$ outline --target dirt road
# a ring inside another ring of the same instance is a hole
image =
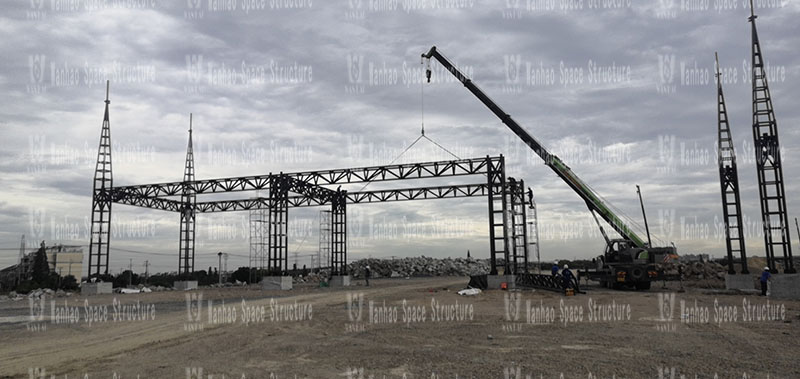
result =
[[[710,293],[703,290],[654,289],[648,292],[620,292],[591,288],[584,295],[569,297],[546,291],[489,291],[469,298],[455,294],[468,280],[464,278],[374,280],[371,287],[325,288],[301,287],[285,292],[239,288],[201,289],[196,291],[45,299],[43,303],[23,301],[0,302],[0,377],[121,378],[245,378],[405,378],[560,378],[672,378],[687,377],[714,378],[800,378],[798,338],[800,330],[800,302],[775,300],[754,296]]]

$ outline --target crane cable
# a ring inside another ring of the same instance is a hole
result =
[[[424,123],[424,81],[421,81],[420,101],[421,109],[421,134],[408,146],[397,156],[388,163],[390,165],[394,163],[399,159],[423,138],[427,140],[433,144],[440,149],[459,160],[462,158],[452,152],[437,142],[433,140],[425,134]],[[373,182],[371,181],[367,181],[362,188],[358,191],[362,191]]]

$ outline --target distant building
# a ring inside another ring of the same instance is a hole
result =
[[[51,271],[56,273],[63,277],[73,275],[79,282],[82,278],[83,258],[83,250],[81,246],[65,245],[45,246],[45,249],[49,266]],[[19,282],[28,280],[32,277],[35,255],[38,250],[28,253],[24,255],[19,263],[0,270],[0,288],[8,288],[16,286]]]
[[[67,245],[46,246],[46,252],[50,270],[62,276],[73,275],[79,282],[82,276],[83,260],[83,250],[81,246]]]

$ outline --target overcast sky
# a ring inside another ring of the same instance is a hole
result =
[[[716,160],[716,90],[713,72],[715,51],[719,51],[732,131],[738,156],[749,255],[764,255],[751,129],[749,10],[743,1],[389,0],[263,0],[110,1],[15,0],[0,3],[0,133],[0,267],[15,263],[22,234],[31,248],[41,242],[87,246],[93,172],[102,121],[105,79],[111,80],[110,106],[115,186],[182,180],[189,116],[193,112],[197,179],[294,171],[451,159],[449,154],[423,140],[398,159],[398,154],[419,136],[423,117],[427,135],[461,158],[505,154],[508,175],[525,180],[538,200],[542,259],[592,257],[602,252],[603,242],[584,203],[546,167],[483,105],[434,62],[433,83],[424,85],[420,55],[434,44],[521,124],[610,202],[641,224],[635,184],[642,187],[652,233],[665,243],[674,242],[681,253],[725,254],[719,181]],[[428,255],[488,257],[487,203],[481,198],[349,206],[349,258]],[[780,131],[790,220],[797,216],[800,200],[797,195],[800,79],[800,5],[794,0],[757,1],[758,25]],[[132,264],[140,272],[148,259],[151,272],[177,270],[179,215],[167,212],[114,205],[111,272]],[[248,264],[248,212],[198,215],[196,268],[216,266],[218,250],[230,253],[229,268]],[[318,250],[318,208],[291,209],[290,250],[302,266]],[[450,180],[376,183],[367,188],[407,187],[448,183],[481,183],[485,177]],[[791,236],[796,249],[797,234],[792,224]]]

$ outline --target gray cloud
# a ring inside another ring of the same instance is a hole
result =
[[[653,230],[685,252],[723,253],[725,244],[714,232],[715,217],[721,217],[715,147],[716,130],[713,52],[718,51],[726,73],[725,92],[738,155],[745,215],[750,222],[760,220],[750,126],[750,84],[745,80],[750,58],[748,12],[739,5],[737,9],[681,9],[680,2],[661,1],[606,9],[527,8],[526,2],[466,2],[467,9],[403,9],[371,9],[368,2],[294,2],[305,7],[256,9],[212,10],[204,0],[197,9],[184,2],[143,2],[139,9],[53,9],[51,2],[12,2],[2,5],[0,59],[0,131],[4,147],[0,151],[1,247],[17,247],[20,234],[36,229],[40,209],[45,213],[44,237],[55,242],[89,243],[54,231],[82,228],[91,206],[90,189],[102,116],[105,78],[111,79],[111,120],[116,185],[181,180],[189,114],[194,113],[197,178],[384,164],[393,159],[418,136],[422,115],[420,104],[423,90],[426,134],[461,156],[506,155],[509,174],[523,179],[536,190],[544,236],[541,246],[543,257],[590,257],[600,252],[602,242],[584,204],[461,85],[452,81],[446,72],[434,71],[434,83],[422,87],[419,55],[434,44],[470,73],[478,84],[543,143],[563,158],[584,180],[633,219],[641,219],[634,184],[642,185]],[[469,199],[359,206],[353,214],[365,231],[382,223],[428,227],[436,221],[464,220],[469,233],[435,238],[363,238],[350,248],[351,257],[403,255],[460,256],[469,248],[478,257],[488,250],[485,199]],[[798,112],[792,105],[800,75],[798,4],[789,1],[781,8],[756,10],[765,57],[773,69],[770,79],[783,147],[790,218],[800,202],[792,190],[797,175]],[[128,234],[114,241],[113,263],[149,259],[155,270],[174,270],[178,215],[115,205],[115,219]],[[198,266],[216,265],[216,251],[230,251],[236,265],[247,263],[246,213],[199,216]],[[293,210],[300,225],[312,225],[313,235],[297,234],[289,250],[310,255],[315,249],[317,209]],[[421,143],[398,161],[447,159],[448,154]],[[758,234],[747,237],[751,254],[760,254],[764,244]],[[16,253],[5,251],[0,265],[13,262]],[[411,186],[442,182],[426,181]]]

